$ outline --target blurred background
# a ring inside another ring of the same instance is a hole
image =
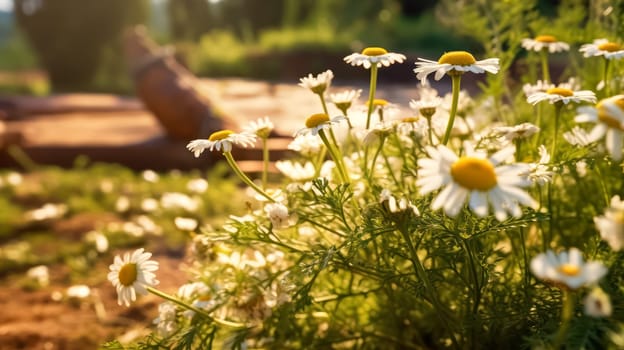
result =
[[[174,47],[181,62],[197,75],[205,77],[243,77],[270,80],[290,80],[329,68],[334,69],[338,78],[349,79],[360,72],[343,64],[341,58],[366,46],[382,46],[397,52],[435,57],[445,50],[457,48],[478,50],[478,45],[473,41],[474,33],[462,33],[452,29],[452,16],[445,12],[454,1],[413,0],[108,0],[0,0],[0,93],[42,95],[52,92],[102,92],[130,94],[132,86],[122,52],[122,33],[126,27],[138,24],[145,25],[150,35],[160,44]],[[539,1],[539,6],[546,12],[555,7],[559,1]],[[392,78],[405,78],[403,73]],[[367,79],[363,73],[358,78]]]

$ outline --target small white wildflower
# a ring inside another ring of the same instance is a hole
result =
[[[121,197],[118,197],[115,203],[115,210],[120,213],[122,213],[127,212],[130,208],[130,200],[128,197],[124,196],[119,196]]]
[[[592,143],[589,134],[583,129],[575,125],[570,131],[563,133],[563,136],[566,141],[572,145],[578,146],[580,147],[584,147]]]
[[[144,198],[141,202],[141,207],[142,211],[149,213],[150,212],[156,211],[159,207],[159,201],[153,198]]]
[[[310,134],[305,134],[301,135],[297,135],[293,140],[288,146],[287,149],[295,151],[306,157],[317,156],[323,146],[323,142],[318,136]]]
[[[156,286],[159,282],[156,277],[154,272],[158,270],[158,262],[149,260],[152,254],[144,251],[144,248],[136,249],[132,254],[126,252],[123,257],[115,256],[114,263],[109,266],[111,271],[108,275],[108,278],[116,289],[118,294],[118,304],[122,305],[130,306],[131,302],[136,301],[137,294],[143,295],[147,294],[147,287],[151,287]]]
[[[194,157],[199,157],[204,150],[208,149],[212,152],[215,148],[218,151],[231,152],[233,145],[244,147],[249,147],[255,145],[256,135],[244,132],[240,133],[235,133],[230,130],[223,130],[212,133],[208,139],[198,139],[190,141],[187,146],[187,149],[194,153]]]
[[[336,124],[347,119],[343,116],[338,116],[330,119],[328,115],[321,113],[317,113],[319,114],[314,114],[307,118],[305,123],[306,127],[298,130],[295,134],[295,136],[303,135],[307,134],[316,135],[325,130],[328,130],[334,124]]]
[[[387,51],[386,49],[379,47],[368,47],[363,49],[361,53],[354,53],[345,57],[343,61],[354,66],[363,66],[366,70],[374,66],[379,68],[383,67],[387,67],[396,62],[401,63],[407,58],[404,55]]]
[[[264,210],[271,222],[273,228],[278,229],[283,227],[288,224],[289,215],[288,208],[284,205],[280,203],[269,203],[264,206]]]
[[[534,38],[526,38],[522,39],[521,44],[522,47],[530,51],[534,51],[539,52],[543,50],[553,53],[565,51],[569,51],[569,44],[557,40],[555,36],[549,35],[539,35]]]
[[[28,278],[29,278],[37,282],[39,286],[44,287],[48,285],[50,280],[48,267],[44,265],[38,265],[27,270],[26,274]]]
[[[324,72],[320,73],[315,77],[311,74],[304,78],[300,78],[300,82],[298,85],[304,88],[311,90],[313,93],[321,95],[327,90],[329,89],[332,80],[334,76],[332,70],[327,70]]]
[[[198,226],[198,221],[193,218],[181,217],[177,217],[174,219],[174,223],[176,227],[176,228],[182,231],[194,231]]]
[[[309,161],[302,165],[301,163],[291,161],[290,159],[285,161],[277,161],[275,164],[276,168],[284,175],[290,179],[297,182],[303,182],[308,181],[314,178],[316,171],[313,164]]]
[[[581,251],[576,248],[570,248],[569,251],[565,251],[555,254],[552,250],[548,250],[546,253],[542,253],[532,259],[530,266],[532,273],[538,278],[548,282],[566,286],[571,289],[577,289],[583,286],[592,285],[598,282],[607,272],[607,268],[600,262],[584,262]]]
[[[621,196],[617,195],[611,198],[610,207],[606,208],[604,215],[600,216],[594,217],[594,222],[599,232],[602,239],[606,241],[613,250],[618,251],[622,250],[624,247],[624,201],[619,200]]]
[[[68,298],[79,299],[84,299],[90,296],[91,294],[91,290],[88,286],[83,284],[78,284],[80,285],[73,285],[67,288],[66,293],[66,294]]]
[[[571,102],[577,103],[584,102],[596,103],[596,98],[595,93],[589,90],[574,91],[570,89],[562,87],[549,88],[546,92],[537,92],[532,94],[527,97],[527,102],[534,105],[543,101],[548,101],[550,104],[559,103],[567,104]]]
[[[540,160],[536,163],[529,164],[529,171],[527,177],[534,183],[541,185],[545,184],[552,181],[552,177],[554,172],[550,170],[549,164],[551,158],[544,145],[539,145],[538,151],[540,156]]]
[[[435,72],[434,79],[439,80],[446,74],[463,74],[464,72],[481,73],[488,72],[494,74],[498,73],[499,69],[499,58],[493,58],[477,61],[472,54],[465,51],[452,51],[444,54],[436,61],[420,58],[418,58],[417,66],[414,70],[421,82],[425,80],[428,75]]]
[[[243,127],[243,133],[254,134],[260,138],[265,139],[269,137],[274,128],[274,124],[270,121],[268,117],[264,116],[266,117],[258,119],[255,121],[251,121],[250,123]]]
[[[188,181],[186,188],[190,191],[196,193],[203,193],[207,190],[209,186],[208,181],[202,178],[196,178]]]
[[[604,39],[596,39],[591,43],[582,45],[579,51],[582,52],[584,57],[591,57],[602,56],[606,59],[611,60],[618,60],[624,57],[624,48],[622,45],[615,43],[603,38]]]
[[[492,129],[494,133],[502,137],[508,141],[514,141],[512,140],[527,138],[531,136],[540,131],[540,128],[533,124],[529,123],[524,123],[513,126],[499,126]]]
[[[89,231],[85,236],[85,240],[90,243],[94,244],[95,248],[98,253],[103,253],[109,250],[109,242],[107,238],[104,234],[99,231],[92,230],[94,231]]]
[[[155,171],[149,169],[142,171],[142,177],[145,181],[153,183],[158,182],[160,177]]]

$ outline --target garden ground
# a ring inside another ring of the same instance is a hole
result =
[[[142,298],[130,308],[117,306],[115,288],[106,280],[107,268],[112,261],[112,255],[105,255],[108,260],[100,259],[82,283],[91,286],[92,296],[84,302],[55,301],[53,296],[66,290],[71,272],[70,268],[63,264],[50,265],[50,286],[34,290],[26,288],[22,282],[24,270],[0,278],[0,350],[27,349],[37,350],[84,349],[95,348],[104,341],[113,339],[128,340],[144,333],[157,314],[158,298],[151,296]],[[141,107],[137,101],[101,95],[75,95],[44,98],[22,98],[12,99],[27,113],[16,120],[7,122],[9,128],[22,132],[24,150],[45,149],[69,150],[75,154],[81,150],[96,147],[107,149],[109,158],[122,155],[118,147],[130,144],[149,145],[149,140],[161,138],[163,133],[155,118]],[[318,112],[320,105],[317,97],[294,84],[270,83],[235,79],[205,80],[206,92],[232,117],[241,124],[268,115],[279,132],[287,136],[302,126],[307,115]],[[164,242],[156,245],[153,258],[161,263],[158,275],[162,290],[172,293],[187,280],[184,271],[184,249],[168,247]],[[115,220],[115,216],[105,215],[83,216],[79,214],[56,223],[53,227],[55,233],[60,237],[78,241],[103,220]],[[400,105],[406,114],[409,99],[415,98],[417,83],[407,85],[389,85],[380,87],[378,96]],[[172,154],[190,154],[182,144],[165,142],[163,147],[177,148]],[[348,86],[331,88],[337,92]],[[367,89],[365,84],[360,84],[359,88]],[[143,157],[151,159],[149,155],[143,153]],[[53,157],[46,162],[54,163]]]

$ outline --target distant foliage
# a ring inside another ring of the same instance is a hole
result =
[[[14,5],[16,20],[39,58],[40,64],[48,73],[52,89],[56,91],[70,91],[90,88],[97,73],[102,67],[102,54],[106,48],[117,45],[119,50],[119,40],[125,25],[132,23],[142,22],[145,16],[145,0],[43,0],[39,1],[15,0]],[[124,59],[122,55],[117,55],[118,60]]]

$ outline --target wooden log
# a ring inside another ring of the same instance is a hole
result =
[[[198,138],[207,138],[212,132],[224,129],[236,129],[235,123],[227,119],[210,98],[204,95],[198,87],[198,81],[196,77],[173,58],[172,51],[158,46],[149,38],[143,27],[135,27],[127,32],[125,38],[125,52],[134,79],[137,95],[160,122],[169,137],[175,140],[187,141]]]

